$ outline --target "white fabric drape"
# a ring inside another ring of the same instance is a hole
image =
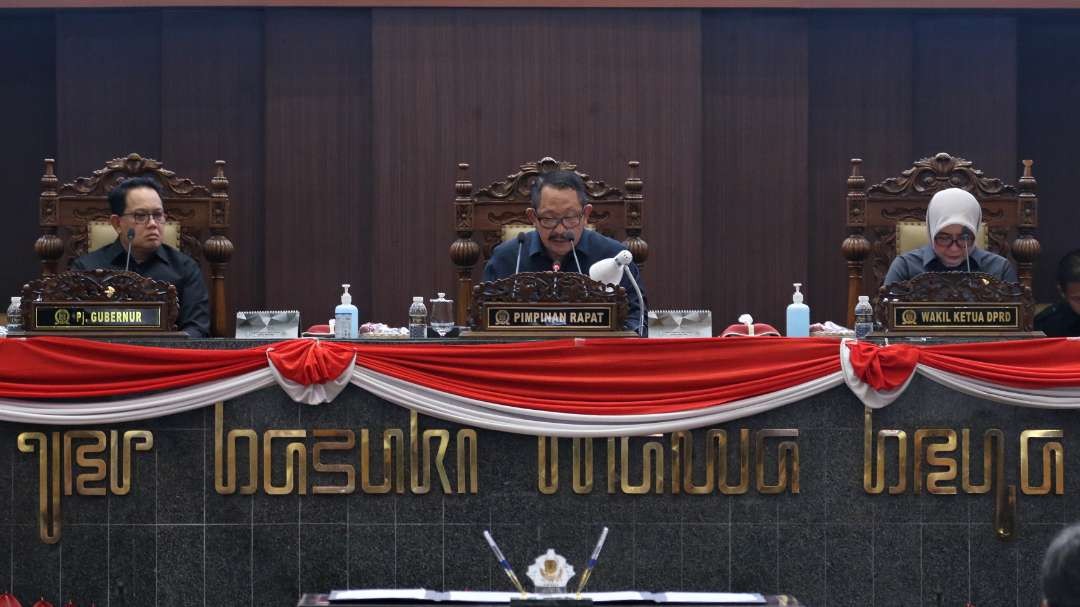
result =
[[[456,422],[464,425],[511,433],[568,437],[635,436],[699,428],[761,413],[816,395],[843,383],[842,372],[836,372],[784,390],[698,410],[658,414],[634,415],[587,415],[542,411],[502,405],[453,395],[406,382],[359,367],[354,370],[352,383],[384,399],[427,415]]]
[[[82,402],[48,402],[8,399],[0,399],[0,420],[14,422],[54,425],[105,424],[142,420],[166,416],[204,407],[219,401],[233,399],[248,393],[274,385],[275,380],[270,369],[266,368],[229,378],[198,385],[131,398]]]

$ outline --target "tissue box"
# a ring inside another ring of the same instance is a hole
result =
[[[648,315],[649,338],[680,338],[713,337],[711,311],[707,310],[649,310]]]
[[[236,323],[235,338],[240,339],[290,339],[299,337],[300,316],[297,310],[275,310],[273,311],[239,311],[236,315]]]

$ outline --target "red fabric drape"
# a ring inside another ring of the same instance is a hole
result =
[[[859,342],[848,342],[849,360],[853,371],[862,381],[879,391],[891,391],[902,386],[910,376],[919,360],[920,349],[909,345],[895,345],[884,349],[869,342],[861,341]]]
[[[827,376],[840,370],[839,343],[832,339],[751,338],[668,340],[579,339],[509,344],[379,344],[293,340],[240,350],[217,350],[147,347],[63,338],[0,339],[0,398],[54,399],[69,398],[88,399],[174,389],[232,377],[265,368],[268,358],[285,378],[307,386],[338,378],[356,356],[358,366],[407,382],[459,396],[501,404],[548,411],[600,414],[641,414],[690,410],[768,394]],[[884,348],[864,342],[849,342],[850,362],[855,374],[874,389],[885,392],[902,386],[918,364],[1001,385],[1022,388],[1080,387],[1080,340],[1044,339],[989,343],[974,343],[924,347],[901,344]]]
[[[512,344],[441,346],[402,344],[391,347],[355,345],[361,366],[386,375],[464,397],[539,410],[599,414],[641,414],[690,410],[778,391],[840,371],[837,340],[825,338],[732,338],[665,340],[584,339]]]
[[[866,342],[849,342],[850,360],[853,371],[863,381],[878,391],[889,391],[902,386],[918,364],[984,381],[1013,387],[1042,389],[1058,387],[1080,387],[1080,340],[1057,338],[984,343],[968,343],[933,346],[893,345],[885,348]]]
[[[0,339],[0,396],[11,398],[89,398],[163,390],[188,386],[242,374],[266,367],[265,346],[240,350],[216,350],[144,347],[59,337],[41,337],[28,339]]]
[[[307,385],[339,377],[356,354],[359,365],[386,375],[456,395],[509,405],[555,411],[624,414],[687,410],[774,392],[839,371],[836,340],[771,338],[670,340],[577,339],[511,344],[478,345],[375,344],[294,340],[241,350],[169,349],[56,338],[0,341],[0,398],[88,398],[171,389],[229,377],[264,367],[267,355],[285,378]]]

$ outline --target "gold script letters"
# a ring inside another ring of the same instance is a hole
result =
[[[361,428],[358,454],[356,431],[349,429],[273,429],[264,431],[261,437],[253,430],[224,428],[224,404],[216,403],[214,419],[214,480],[216,493],[225,494],[254,494],[261,480],[263,492],[270,495],[307,494],[353,494],[357,488],[356,478],[359,474],[361,492],[369,494],[399,493],[426,494],[433,489],[432,468],[443,494],[479,493],[477,432],[472,429],[459,429],[454,437],[456,471],[454,484],[448,473],[446,460],[451,442],[450,430],[443,429],[420,430],[418,415],[411,411],[408,435],[408,458],[405,452],[405,432],[398,427],[382,431],[381,467],[372,462],[371,431]],[[360,467],[352,463],[329,463],[325,455],[335,453],[355,453]],[[332,475],[334,482],[309,485],[309,468],[325,475]],[[275,461],[281,462],[282,478],[275,479]],[[309,448],[306,441],[309,437],[318,440]],[[246,454],[244,467],[238,454]],[[405,476],[406,462],[409,470],[408,484]]]
[[[590,494],[594,486],[594,440],[603,440],[606,445],[606,467],[607,493],[637,494],[662,493],[701,495],[716,493],[735,495],[748,493],[752,481],[756,491],[762,494],[799,493],[799,450],[796,440],[800,432],[794,429],[765,429],[753,433],[748,429],[739,430],[737,453],[732,449],[738,460],[737,472],[729,468],[729,444],[727,430],[710,428],[705,435],[705,455],[703,465],[696,468],[704,470],[703,478],[696,480],[693,435],[690,431],[679,431],[670,435],[667,448],[658,440],[647,441],[640,446],[640,468],[631,464],[632,448],[628,437],[599,439],[572,438],[572,491],[578,494]],[[545,494],[555,494],[559,489],[559,438],[538,436],[537,449],[538,473],[538,490]],[[778,439],[775,475],[766,470],[767,439]],[[667,477],[667,457],[670,461],[670,486]],[[750,469],[752,447],[754,472]],[[775,483],[766,479],[775,476]]]
[[[39,506],[38,511],[39,538],[45,543],[54,544],[60,540],[62,527],[61,496],[75,494],[89,496],[103,496],[110,492],[114,495],[125,495],[130,492],[133,479],[132,469],[133,451],[151,451],[154,442],[152,432],[141,430],[117,431],[73,430],[64,432],[22,432],[17,437],[18,448],[22,453],[38,453]],[[109,448],[108,464],[101,456]],[[77,468],[85,471],[75,474]],[[74,451],[74,466],[71,460]]]

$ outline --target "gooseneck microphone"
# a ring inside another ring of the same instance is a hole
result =
[[[125,267],[125,271],[129,271],[130,267],[132,245],[135,234],[134,228],[129,228],[127,232],[127,236],[128,242],[126,260]]]
[[[966,270],[969,274],[971,272],[970,265],[970,259],[968,247],[967,239],[963,240],[965,256]]]
[[[517,258],[515,268],[515,274],[519,273],[521,260],[521,255],[526,237],[524,232],[519,232],[517,236],[518,247],[517,254]]]
[[[570,244],[577,269],[578,273],[584,274],[579,262],[577,254],[576,255],[575,237],[574,233],[571,231],[565,232],[565,236],[568,240]]]

